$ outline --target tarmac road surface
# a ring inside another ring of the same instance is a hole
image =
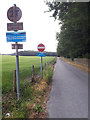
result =
[[[50,95],[50,97],[47,103],[47,110],[49,114],[49,118],[88,118],[88,74],[84,72],[77,68],[73,67],[73,66],[66,63],[59,58],[57,58],[57,63],[56,63],[53,77],[52,88]]]

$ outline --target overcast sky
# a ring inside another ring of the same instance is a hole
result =
[[[11,45],[10,41],[8,44],[6,41],[7,23],[11,23],[12,22],[8,20],[7,15],[7,10],[15,4],[22,10],[22,18],[17,22],[23,22],[23,27],[24,27],[23,31],[26,31],[26,42],[23,42],[23,50],[37,50],[37,47],[39,43],[43,43],[44,44],[46,48],[45,50],[48,51],[56,51],[57,46],[56,33],[57,32],[60,30],[58,23],[58,21],[54,21],[54,18],[50,17],[53,14],[51,13],[45,13],[43,12],[48,10],[48,6],[46,6],[45,2],[44,4],[44,0],[22,0],[2,0],[2,2],[0,4],[0,53],[11,53],[16,51],[11,49]]]

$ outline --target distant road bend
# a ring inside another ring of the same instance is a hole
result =
[[[52,88],[50,95],[50,97],[47,103],[47,109],[49,114],[49,118],[88,118],[88,74],[84,72],[79,69],[72,66],[66,63],[59,58],[57,58],[57,63],[56,63],[53,77]]]

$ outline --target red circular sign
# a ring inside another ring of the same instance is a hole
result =
[[[45,50],[45,46],[41,43],[42,44],[39,44],[37,48],[39,50],[37,51],[43,52]]]
[[[19,21],[22,16],[22,12],[19,7],[13,6],[14,7],[10,7],[7,12],[7,16],[10,21],[15,22]]]

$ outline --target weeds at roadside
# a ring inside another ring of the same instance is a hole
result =
[[[48,64],[50,65],[47,65],[45,69],[43,71],[43,79],[41,82],[40,79],[36,81],[35,80],[35,84],[33,84],[29,82],[28,83],[28,79],[25,83],[24,81],[24,86],[23,83],[20,87],[20,101],[17,101],[16,93],[13,97],[13,93],[10,93],[8,100],[8,102],[6,98],[4,102],[3,100],[3,106],[2,104],[3,110],[3,118],[38,118],[40,114],[44,112],[43,105],[43,101],[45,100],[43,100],[45,95],[48,90],[48,85],[51,83],[52,79],[53,71],[54,67],[52,64]],[[10,113],[10,116],[6,116],[6,113]],[[54,63],[53,64],[56,62],[54,60]]]

